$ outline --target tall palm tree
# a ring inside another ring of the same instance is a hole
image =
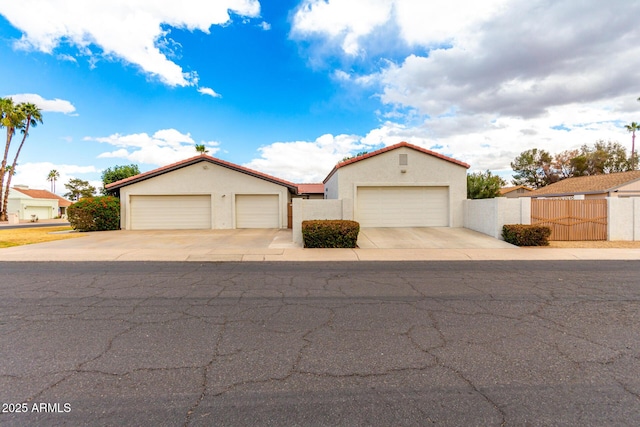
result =
[[[202,155],[203,155],[209,152],[209,150],[207,150],[204,144],[195,144],[195,147],[196,151]]]
[[[49,173],[47,177],[51,184],[51,192],[55,194],[55,184],[57,180],[60,176],[59,172],[54,169],[49,172]]]
[[[4,153],[0,165],[0,194],[1,196],[1,191],[4,187],[4,181],[7,170],[7,163],[10,145],[13,137],[15,134],[16,128],[20,128],[23,121],[23,113],[13,102],[12,98],[0,98],[0,128],[5,127],[7,131]],[[6,217],[6,204],[0,198],[0,220]],[[7,189],[10,187],[7,184]]]
[[[43,122],[41,111],[34,103],[19,103],[16,108],[22,120],[16,128],[20,129],[23,136],[14,158],[11,168],[12,172],[16,174],[16,168],[19,155],[29,133],[29,128],[38,126],[36,125]],[[9,192],[12,174],[7,175],[7,181],[2,205],[6,207],[8,203]],[[4,221],[8,220],[7,209],[3,209],[0,220]]]
[[[631,160],[631,169],[635,171],[635,132],[640,129],[640,124],[636,123],[637,122],[632,122],[630,125],[626,125],[625,127],[627,131],[632,133],[632,139]]]

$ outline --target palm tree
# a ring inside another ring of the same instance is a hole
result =
[[[203,155],[209,152],[209,150],[207,150],[204,144],[195,144],[195,147],[196,151],[202,155]]]
[[[0,167],[0,194],[1,196],[1,191],[4,187],[4,180],[7,170],[7,163],[10,145],[13,137],[15,134],[16,128],[20,128],[24,118],[23,113],[13,102],[12,98],[0,98],[0,128],[4,127],[7,129],[7,133],[4,153]],[[0,220],[7,217],[6,210],[6,205],[0,198]],[[9,189],[9,183],[5,188]],[[12,177],[10,173],[8,177]]]
[[[637,122],[632,122],[630,125],[626,125],[625,127],[627,131],[632,133],[632,140],[631,161],[631,169],[635,171],[635,132],[640,129],[640,124],[636,123]]]
[[[15,155],[11,168],[12,172],[16,174],[16,168],[19,155],[29,133],[30,127],[36,127],[38,123],[43,123],[41,111],[35,104],[29,103],[19,103],[16,108],[19,112],[21,120],[20,124],[15,127],[20,129],[23,137]],[[6,207],[8,203],[9,192],[12,174],[8,174],[2,206]],[[3,209],[0,220],[5,221],[8,219],[7,210]]]
[[[55,194],[55,184],[60,175],[58,171],[54,169],[50,171],[47,177],[51,184],[51,192]]]

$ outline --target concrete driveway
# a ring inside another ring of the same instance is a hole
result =
[[[409,228],[361,228],[358,240],[358,246],[363,249],[369,249],[373,248],[384,249],[494,249],[516,248],[515,246],[481,233],[464,228],[436,227],[413,227]]]

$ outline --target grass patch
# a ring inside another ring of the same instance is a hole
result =
[[[82,237],[82,233],[54,234],[49,234],[53,232],[72,230],[72,228],[68,226],[56,227],[26,228],[20,228],[4,230],[0,230],[0,248],[4,248],[16,246],[32,244],[72,238]]]

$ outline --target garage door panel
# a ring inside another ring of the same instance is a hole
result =
[[[276,193],[275,195],[236,195],[236,228],[280,228],[280,220],[279,197]]]
[[[25,215],[25,219],[31,219],[31,215],[36,215],[40,220],[45,219],[52,219],[52,208],[43,206],[26,206],[24,211]]]
[[[131,229],[135,230],[156,229],[211,229],[211,195],[132,195],[130,199]]]
[[[449,226],[448,203],[448,187],[357,187],[357,219],[363,227],[410,227],[433,226]]]

